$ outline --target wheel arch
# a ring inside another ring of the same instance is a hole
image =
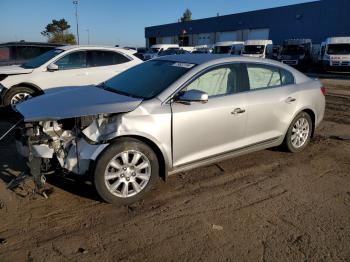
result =
[[[147,137],[140,135],[133,134],[130,134],[126,135],[121,135],[114,138],[107,142],[111,143],[109,144],[116,143],[119,139],[124,138],[131,138],[136,139],[144,143],[150,147],[155,153],[158,159],[159,163],[159,175],[164,181],[166,180],[169,168],[169,163],[167,155],[165,153],[158,144],[151,139]],[[109,147],[107,146],[103,151],[107,149]],[[99,153],[102,154],[102,153],[103,152]]]
[[[285,138],[287,134],[289,127],[297,115],[298,115],[303,112],[304,112],[310,115],[312,121],[313,127],[312,125],[312,130],[311,137],[315,136],[314,135],[316,122],[316,114],[314,109],[311,108],[313,107],[307,106],[302,108],[295,113],[291,119],[291,120],[285,132],[283,137]]]
[[[16,84],[7,89],[7,91],[13,88],[20,87],[27,87],[32,89],[39,94],[43,94],[44,92],[40,87],[32,83],[25,82],[21,82],[23,83]]]

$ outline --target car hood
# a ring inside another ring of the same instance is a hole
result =
[[[1,66],[0,69],[0,74],[10,75],[23,74],[28,74],[32,72],[34,70],[32,69],[27,69],[20,67],[22,66],[16,65],[13,65],[9,66]]]
[[[60,91],[56,91],[33,98],[17,105],[16,110],[23,115],[25,122],[31,122],[47,120],[57,120],[70,118],[100,114],[117,113],[125,113],[135,110],[143,100],[139,98],[135,98],[114,93],[95,86],[85,86],[83,87],[73,87]]]

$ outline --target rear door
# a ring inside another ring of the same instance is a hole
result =
[[[245,107],[245,93],[236,94],[240,84],[240,76],[241,64],[232,64],[230,65],[220,66],[209,70],[196,78],[183,89],[186,90],[196,89],[208,93],[209,99],[207,103],[200,103],[196,102],[184,104],[176,102],[172,103],[173,123],[173,160],[174,166],[179,166],[218,155],[226,153],[243,146],[240,141],[244,137],[246,120]]]
[[[247,120],[246,139],[250,141],[249,143],[253,144],[276,139],[283,136],[297,108],[298,94],[298,88],[294,83],[294,78],[292,74],[286,70],[273,66],[268,65],[247,63],[245,69],[246,70],[245,74],[248,79],[247,106]]]

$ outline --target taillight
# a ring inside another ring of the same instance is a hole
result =
[[[325,96],[326,96],[327,92],[327,91],[326,87],[322,86],[321,89],[322,94]]]

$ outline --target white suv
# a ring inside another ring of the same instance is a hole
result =
[[[46,93],[49,89],[73,86],[81,86],[98,84],[142,62],[143,61],[134,56],[131,51],[119,48],[108,47],[76,46],[65,46],[56,48],[41,55],[20,66],[8,66],[0,67],[0,93],[3,106],[13,106],[18,103],[32,97]]]

